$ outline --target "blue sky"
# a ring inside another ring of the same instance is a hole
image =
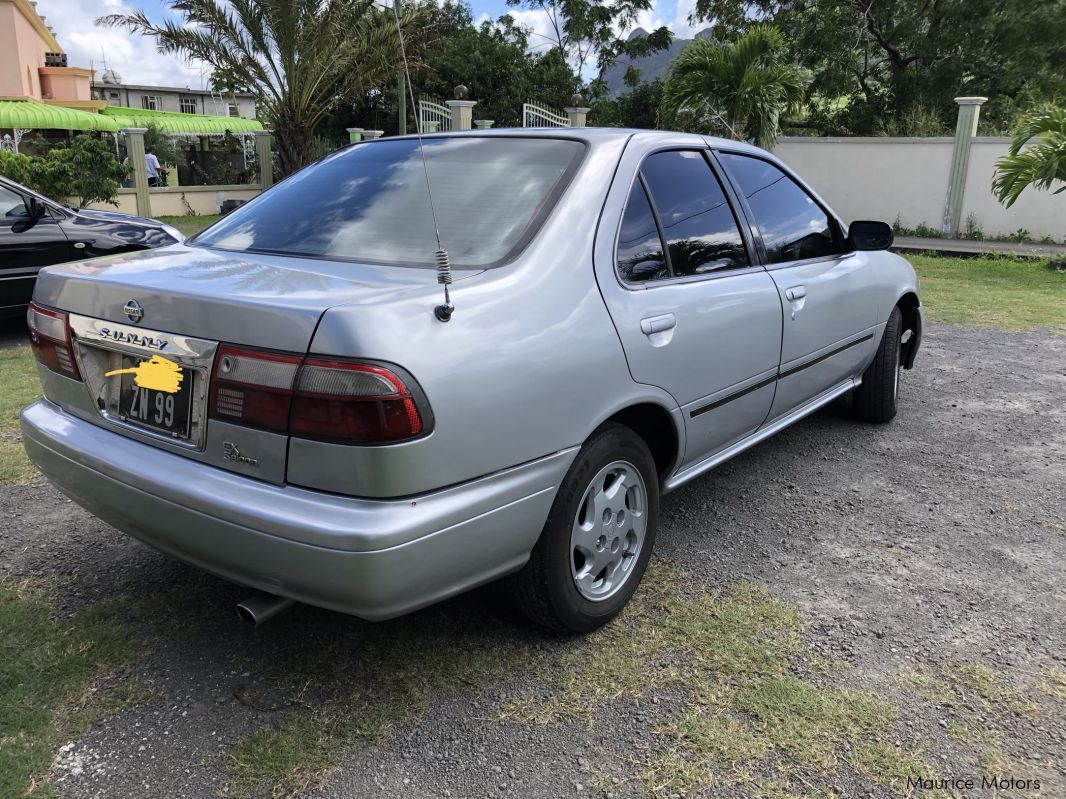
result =
[[[182,58],[157,54],[153,41],[129,34],[123,30],[96,27],[93,19],[106,14],[142,10],[153,20],[166,19],[167,3],[159,0],[38,0],[38,10],[55,29],[61,45],[69,56],[71,65],[93,67],[102,72],[103,64],[119,73],[126,83],[200,88],[206,85],[208,71],[201,65],[186,63]],[[543,35],[549,32],[547,18],[540,12],[508,9],[503,0],[472,0],[471,4],[476,18],[494,19],[504,13],[509,13],[532,34],[529,40],[534,48],[548,46]],[[666,24],[679,36],[690,36],[693,30],[686,21],[695,0],[653,0],[653,8],[642,15],[639,24],[648,30]]]

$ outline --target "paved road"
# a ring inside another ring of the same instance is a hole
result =
[[[1012,333],[931,325],[915,371],[904,374],[900,417],[880,428],[853,423],[838,407],[819,413],[664,500],[657,562],[686,570],[683,582],[664,589],[682,598],[743,579],[798,607],[805,624],[804,647],[850,667],[811,679],[881,694],[899,714],[886,741],[919,753],[939,774],[979,775],[981,748],[954,735],[966,706],[928,703],[899,682],[912,669],[948,669],[952,663],[979,663],[1040,708],[1036,717],[1006,709],[1007,700],[974,698],[972,713],[998,737],[1010,767],[1045,779],[1046,796],[1066,796],[1066,705],[1037,690],[1038,676],[1050,668],[1066,669],[1066,498],[1066,337],[1042,332]],[[303,607],[256,631],[238,626],[232,606],[244,593],[134,543],[75,507],[48,485],[0,488],[0,576],[60,576],[61,613],[116,594],[140,595],[171,587],[175,633],[132,670],[157,696],[97,726],[70,747],[54,772],[60,797],[202,797],[215,795],[228,779],[223,755],[248,736],[301,713],[324,729],[344,713],[371,718],[402,687],[419,697],[417,675],[395,677],[401,664],[429,662],[458,675],[436,687],[378,743],[347,746],[314,797],[535,797],[648,795],[639,775],[649,761],[679,744],[664,732],[687,705],[684,680],[628,697],[622,686],[603,685],[590,720],[533,724],[497,718],[517,697],[550,702],[568,668],[578,679],[591,673],[581,660],[596,643],[542,636],[509,616],[490,587],[400,622],[377,625]],[[792,767],[794,785],[836,786],[843,797],[888,797],[895,793],[843,770],[827,775]],[[279,662],[305,664],[324,676],[295,688],[277,675]],[[722,768],[706,795],[735,798],[754,795]],[[509,665],[486,684],[463,674],[496,653]],[[685,657],[666,650],[648,669],[687,668]],[[655,637],[656,623],[629,613],[618,622]],[[759,764],[756,775],[789,764],[783,753]],[[463,631],[456,652],[441,631]]]

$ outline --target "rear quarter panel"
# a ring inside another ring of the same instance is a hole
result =
[[[671,411],[674,404],[662,390],[635,384],[594,277],[591,253],[604,197],[625,142],[620,138],[592,145],[585,162],[543,228],[517,260],[453,285],[454,315],[449,323],[438,322],[432,311],[443,295],[437,290],[388,302],[351,302],[326,311],[309,348],[313,354],[370,358],[402,365],[419,382],[433,410],[435,428],[425,437],[398,445],[352,447],[293,438],[290,442],[287,478],[291,483],[362,496],[406,496],[469,480],[581,444],[605,418],[635,402],[654,401]]]

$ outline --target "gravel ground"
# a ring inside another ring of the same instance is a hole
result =
[[[681,592],[749,580],[800,608],[812,650],[851,664],[840,679],[848,686],[894,695],[902,710],[896,734],[944,775],[979,774],[974,754],[944,733],[951,714],[892,688],[902,668],[979,661],[1012,684],[1027,685],[1048,666],[1066,670],[1066,587],[1066,338],[1047,332],[1012,333],[931,325],[915,370],[904,374],[900,417],[882,428],[856,424],[837,407],[825,410],[664,499],[657,549],[661,560],[684,568],[696,585],[678,586]],[[368,636],[385,639],[404,622],[375,626],[315,609],[300,608],[258,631],[239,626],[231,609],[243,591],[156,554],[92,518],[48,486],[0,487],[0,577],[59,576],[60,608],[67,612],[116,593],[171,589],[174,616],[186,626],[135,671],[158,696],[99,725],[64,750],[55,770],[58,794],[69,797],[205,797],[223,790],[225,775],[220,754],[250,733],[277,723],[286,702],[267,675],[273,657],[302,645],[304,636],[356,646]],[[509,698],[544,690],[544,670],[521,667],[489,687],[434,695],[423,717],[398,724],[384,744],[349,749],[324,785],[310,792],[317,797],[410,796],[492,797],[637,796],[643,789],[631,777],[640,753],[656,746],[656,728],[677,704],[675,693],[606,702],[595,722],[530,725],[496,718]],[[1046,703],[1037,718],[1014,715],[1000,720],[1007,756],[1034,769],[1046,783],[1042,796],[1066,797],[1066,705]],[[491,646],[515,640],[560,655],[581,642],[542,638],[502,610],[491,586],[419,614],[430,623],[481,625]],[[838,786],[843,796],[890,796],[845,782]],[[716,784],[709,796],[748,796]]]

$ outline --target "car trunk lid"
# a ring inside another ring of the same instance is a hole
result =
[[[299,353],[305,353],[319,319],[327,308],[370,297],[383,300],[418,291],[436,297],[435,273],[431,270],[249,253],[235,253],[176,244],[162,249],[114,256],[46,268],[39,275],[34,297],[38,303],[81,315],[175,334]],[[133,318],[125,312],[133,300],[141,308],[141,318]],[[456,279],[475,274],[471,271],[456,274]]]

